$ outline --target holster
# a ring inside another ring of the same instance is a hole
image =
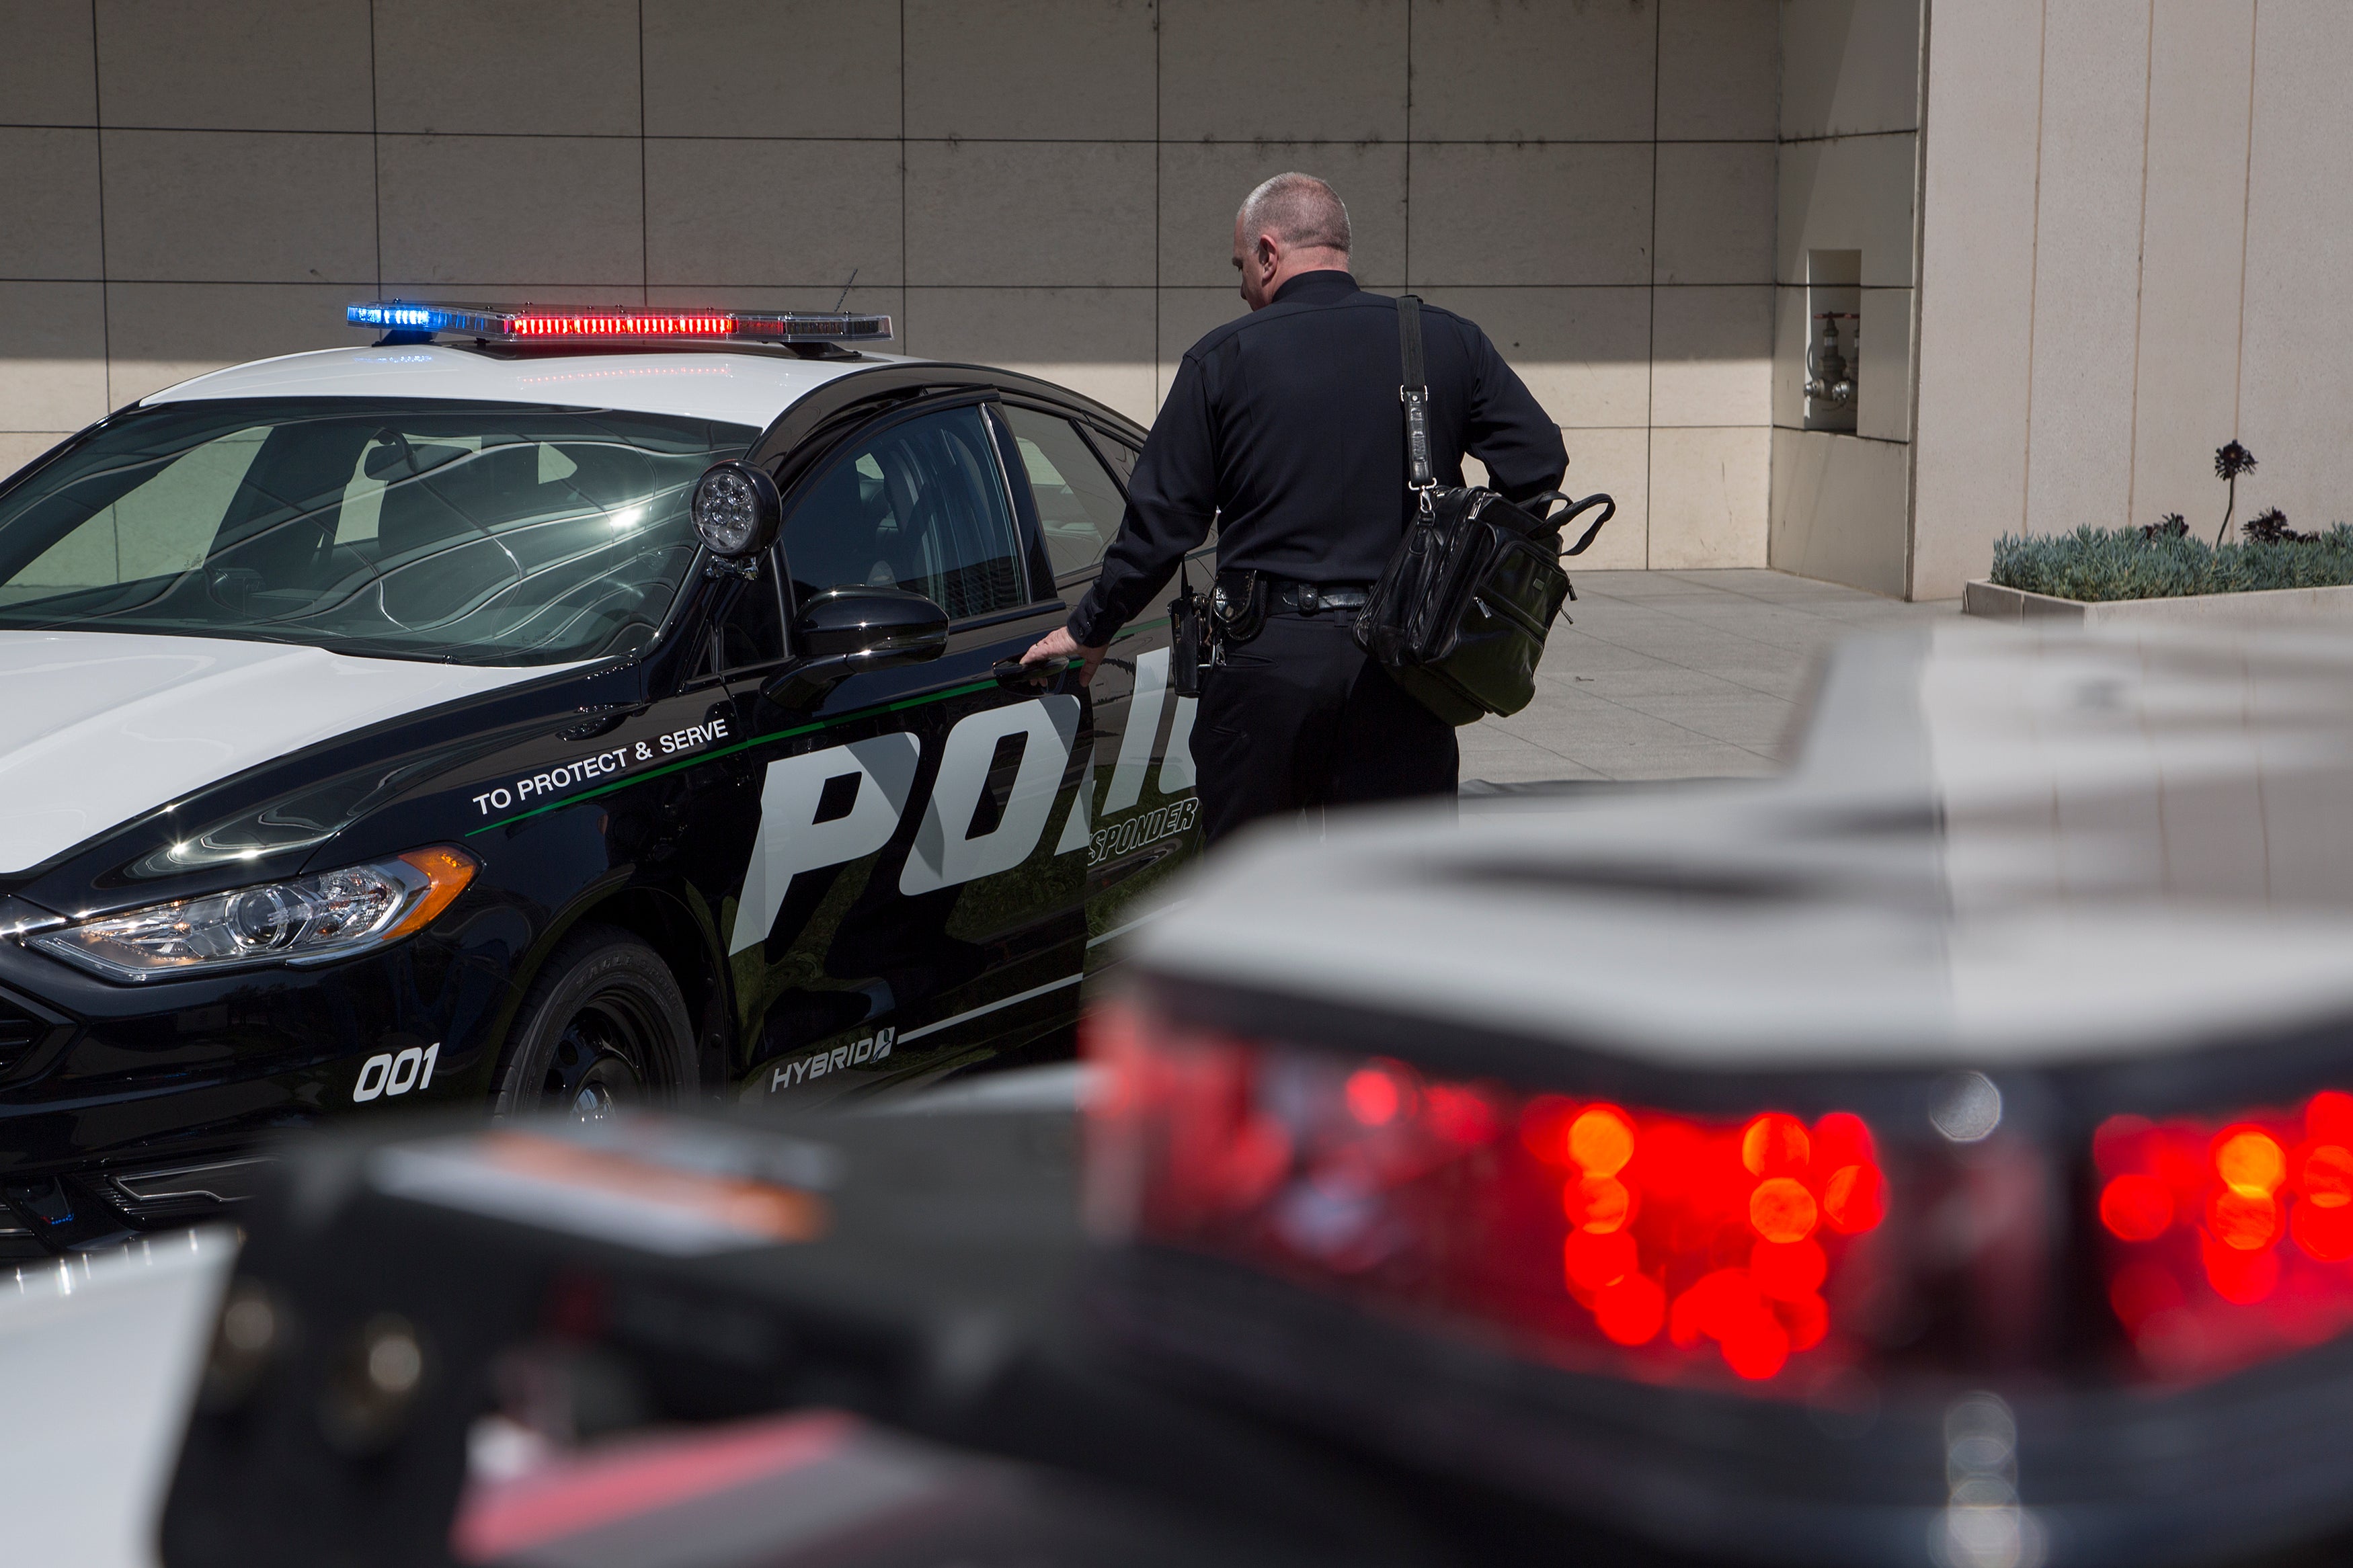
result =
[[[1218,573],[1210,603],[1214,637],[1219,647],[1243,645],[1254,639],[1264,626],[1269,595],[1267,581],[1259,572],[1237,570]]]

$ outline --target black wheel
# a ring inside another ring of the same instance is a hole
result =
[[[690,1098],[698,1087],[692,1026],[681,991],[667,965],[652,948],[623,930],[594,926],[570,934],[551,956],[518,1013],[493,1099],[494,1114],[554,1113],[586,1121],[600,1121],[622,1105],[672,1102]]]

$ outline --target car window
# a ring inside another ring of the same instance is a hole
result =
[[[410,399],[314,398],[194,402],[138,410],[117,419],[0,496],[0,626],[257,637],[364,654],[491,664],[534,664],[634,651],[653,640],[698,550],[685,499],[711,462],[741,454],[757,433],[747,426],[613,411]]]
[[[1120,489],[1077,429],[1066,419],[1024,408],[1008,405],[1001,410],[1013,435],[1035,500],[1050,563],[1057,577],[1094,567],[1116,533],[1126,505]]]
[[[955,619],[1015,607],[1026,602],[1018,549],[1002,477],[980,409],[970,405],[906,421],[855,444],[831,466],[788,515],[782,533],[786,564],[797,599],[842,586],[894,586],[925,595]]]

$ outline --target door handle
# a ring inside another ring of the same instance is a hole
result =
[[[1064,672],[1065,661],[1050,660],[1026,666],[1017,659],[998,660],[991,666],[991,674],[1001,686],[1029,686],[1042,689],[1055,683]]]
[[[650,704],[641,702],[633,704],[607,704],[585,707],[579,710],[580,721],[558,732],[560,738],[569,741],[585,741],[600,737],[617,728],[628,719],[634,718],[647,711]]]

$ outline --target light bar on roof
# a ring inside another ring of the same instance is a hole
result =
[[[347,323],[420,339],[443,332],[500,342],[639,342],[674,339],[795,342],[883,342],[892,338],[892,320],[889,315],[839,311],[790,311],[776,313],[710,312],[681,313],[617,309],[589,312],[383,301],[347,306]]]

